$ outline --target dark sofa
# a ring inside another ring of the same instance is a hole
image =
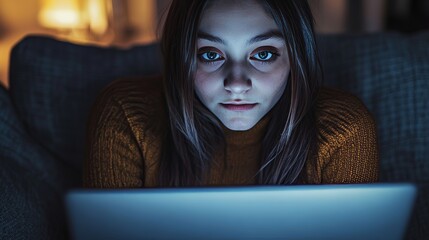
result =
[[[0,88],[0,239],[64,239],[68,236],[63,205],[64,194],[68,189],[81,187],[81,166],[85,149],[86,120],[92,104],[100,90],[110,82],[121,77],[149,75],[160,73],[161,65],[159,49],[156,44],[123,49],[76,45],[41,36],[28,36],[18,43],[11,52],[10,73],[10,89]],[[419,188],[419,194],[406,239],[425,239],[429,234],[429,38],[429,31],[405,36],[398,33],[383,33],[367,35],[337,35],[317,36],[325,75],[325,85],[343,89],[356,95],[362,99],[376,120],[381,158],[380,182],[414,182]]]

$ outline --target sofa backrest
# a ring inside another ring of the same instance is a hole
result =
[[[79,171],[81,167],[81,163],[84,156],[86,124],[90,108],[99,91],[110,82],[115,79],[128,76],[136,76],[160,74],[160,53],[157,45],[138,46],[128,49],[106,48],[91,46],[85,46],[68,43],[41,36],[27,36],[12,49],[10,67],[10,94],[18,112],[30,134],[42,145],[58,158],[69,163]]]
[[[319,37],[319,44],[325,76],[325,85],[335,87],[346,90],[358,96],[366,105],[375,118],[377,125],[381,163],[381,181],[406,181],[429,182],[429,32],[422,32],[411,35],[395,33],[382,33],[363,35],[328,35]]]
[[[317,36],[325,75],[325,84],[351,92],[361,98],[375,118],[377,124],[381,158],[381,181],[406,181],[427,182],[429,178],[429,114],[429,31],[413,35],[403,35],[396,33],[385,33],[366,35],[335,35]],[[44,37],[29,36],[23,40],[12,50],[10,76],[10,93],[19,114],[32,136],[56,156],[80,169],[84,153],[86,122],[91,105],[99,91],[111,81],[119,77],[148,75],[160,73],[160,54],[157,45],[140,46],[129,49],[104,48],[91,46],[81,46]]]

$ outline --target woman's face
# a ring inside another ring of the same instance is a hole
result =
[[[243,131],[252,128],[279,100],[285,89],[290,70],[290,66],[285,42],[277,26],[274,21],[257,1],[220,0],[211,2],[202,15],[197,42],[197,59],[198,65],[195,78],[195,84],[196,94],[204,105],[229,129]]]

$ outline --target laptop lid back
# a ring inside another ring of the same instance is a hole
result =
[[[67,196],[66,201],[72,238],[77,240],[96,239],[393,239],[402,239],[405,233],[407,224],[416,195],[416,188],[409,184],[364,184],[358,185],[277,186],[206,188],[162,189],[116,190],[83,190],[70,192]]]

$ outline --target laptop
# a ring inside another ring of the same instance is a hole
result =
[[[345,184],[341,185],[270,186],[154,189],[116,190],[73,190],[66,195],[66,205],[71,237],[76,240],[113,239],[331,239],[360,239],[403,239],[415,200],[417,191],[413,184]]]

